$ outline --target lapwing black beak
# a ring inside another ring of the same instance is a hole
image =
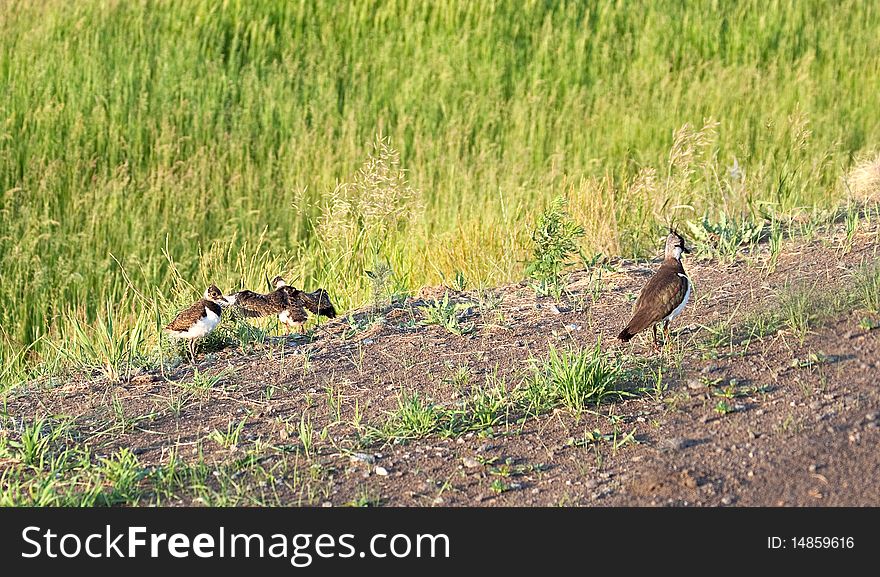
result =
[[[682,252],[685,253],[689,254],[692,252],[691,249],[690,249],[683,245],[682,248]]]

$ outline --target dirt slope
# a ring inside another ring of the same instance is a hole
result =
[[[223,376],[206,389],[193,385],[193,369],[186,363],[112,383],[99,376],[23,386],[9,395],[7,413],[19,421],[57,414],[72,415],[80,442],[90,445],[98,457],[128,446],[144,467],[166,464],[172,447],[183,460],[218,467],[253,457],[235,484],[212,480],[214,492],[235,491],[234,503],[484,506],[547,505],[792,505],[797,506],[880,505],[880,429],[880,332],[860,324],[862,310],[812,314],[808,331],[802,336],[789,324],[745,344],[742,329],[765,311],[784,309],[787,295],[807,294],[809,299],[828,299],[845,290],[859,265],[877,262],[876,232],[862,232],[852,250],[842,255],[840,235],[787,246],[774,273],[763,272],[767,246],[732,263],[684,261],[696,288],[695,297],[678,320],[672,345],[660,355],[643,338],[623,346],[614,339],[629,314],[632,300],[657,263],[616,262],[598,278],[583,271],[574,273],[563,302],[537,297],[525,284],[501,287],[487,293],[449,291],[450,301],[461,303],[458,321],[466,334],[456,335],[437,325],[424,325],[421,306],[443,297],[445,289],[432,289],[389,308],[382,321],[368,326],[368,309],[321,325],[312,337],[217,351],[200,357],[199,373]],[[407,440],[364,442],[362,435],[372,426],[381,427],[413,392],[442,408],[458,407],[488,381],[512,389],[529,377],[532,365],[547,356],[549,347],[592,346],[600,337],[602,350],[619,351],[627,366],[640,366],[641,381],[629,385],[639,395],[578,414],[562,407],[536,417],[509,414],[487,429]],[[181,489],[166,504],[204,503],[198,492]],[[244,421],[237,441],[230,449],[217,436]],[[252,473],[257,461],[262,475]]]

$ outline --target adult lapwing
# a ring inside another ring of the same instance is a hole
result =
[[[279,321],[289,329],[300,331],[307,318],[307,311],[333,319],[337,315],[326,291],[320,288],[313,292],[309,293],[288,285],[281,276],[276,276],[271,282],[275,290],[265,294],[258,293],[248,290],[239,291],[225,297],[243,316],[248,317],[278,316]]]
[[[670,321],[680,314],[688,301],[692,286],[681,263],[682,253],[689,253],[684,240],[679,234],[671,230],[666,240],[664,262],[643,288],[635,303],[632,316],[628,323],[618,336],[624,343],[640,332],[651,326],[653,330],[654,343],[658,347],[657,324],[663,322],[664,341],[668,339]]]
[[[182,311],[165,327],[165,331],[172,336],[181,339],[187,339],[189,343],[188,347],[194,365],[195,361],[194,355],[196,339],[203,337],[213,331],[219,323],[222,313],[222,306],[229,304],[218,287],[212,284],[206,290],[202,299]]]

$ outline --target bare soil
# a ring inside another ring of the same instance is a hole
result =
[[[672,341],[663,353],[652,350],[649,334],[623,346],[613,338],[627,320],[633,299],[658,262],[614,261],[599,279],[586,271],[574,272],[561,302],[539,297],[524,282],[488,291],[501,304],[481,307],[478,292],[433,288],[386,308],[383,321],[358,331],[351,326],[371,316],[368,308],[320,325],[312,335],[201,354],[196,361],[200,373],[225,374],[209,391],[193,391],[190,363],[137,373],[122,382],[111,382],[98,374],[30,384],[11,392],[6,411],[18,420],[32,420],[43,415],[71,415],[82,439],[100,456],[128,446],[145,466],[166,462],[173,447],[184,461],[228,463],[256,453],[263,467],[278,472],[271,489],[274,503],[295,505],[488,506],[633,506],[656,505],[739,506],[880,506],[880,387],[880,332],[859,324],[865,311],[846,311],[814,320],[803,338],[787,325],[763,338],[716,347],[709,327],[730,326],[733,332],[759,313],[779,306],[781,295],[798,290],[827,295],[844,290],[860,264],[877,262],[876,232],[862,232],[844,255],[840,233],[785,247],[775,271],[766,274],[767,246],[729,262],[684,260],[696,294],[674,326]],[[563,407],[539,416],[514,415],[490,428],[446,438],[440,436],[366,444],[360,434],[370,426],[381,426],[413,390],[441,406],[455,406],[490,376],[512,388],[529,377],[534,360],[545,358],[549,347],[592,346],[599,338],[603,350],[618,351],[646,368],[640,394],[577,414]],[[474,324],[473,332],[459,336],[435,325],[423,325],[419,306],[442,297],[447,291],[451,301],[463,303],[460,322]],[[236,447],[226,448],[210,435],[247,419]],[[265,494],[267,480],[243,480],[246,492]],[[183,491],[168,504],[199,505],[193,494]],[[314,428],[313,444],[302,443],[302,422]],[[114,429],[121,408],[133,425]]]

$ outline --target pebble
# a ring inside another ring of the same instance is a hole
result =
[[[324,501],[321,506],[325,508],[328,508],[333,506],[332,502],[328,501]]]
[[[808,470],[811,473],[815,473],[818,469],[818,465],[814,463],[809,465]]]
[[[480,462],[476,459],[472,457],[464,457],[462,460],[462,464],[467,468],[475,468],[480,466]]]
[[[684,449],[692,445],[693,443],[690,439],[679,437],[673,437],[671,438],[662,439],[658,444],[659,448],[664,451],[676,451]]]
[[[819,400],[815,400],[809,403],[809,408],[812,410],[817,410],[821,408],[822,404]]]
[[[438,496],[433,499],[432,504],[436,506],[442,505],[444,502],[443,498],[439,496]]]
[[[878,418],[878,413],[874,412],[872,412],[865,415],[865,421],[870,422],[876,421]]]
[[[380,476],[388,476],[389,472],[385,468],[381,466],[377,466],[375,469],[375,473]]]
[[[733,502],[733,498],[729,496],[725,496],[721,498],[721,503],[724,505],[731,505]]]
[[[703,383],[700,381],[696,379],[692,379],[687,381],[687,387],[691,389],[696,390],[703,389],[704,387]]]
[[[350,462],[363,462],[370,465],[374,464],[376,460],[374,456],[364,453],[355,453],[350,456]]]
[[[373,344],[375,340],[371,339],[365,339],[361,342],[366,345]]]

